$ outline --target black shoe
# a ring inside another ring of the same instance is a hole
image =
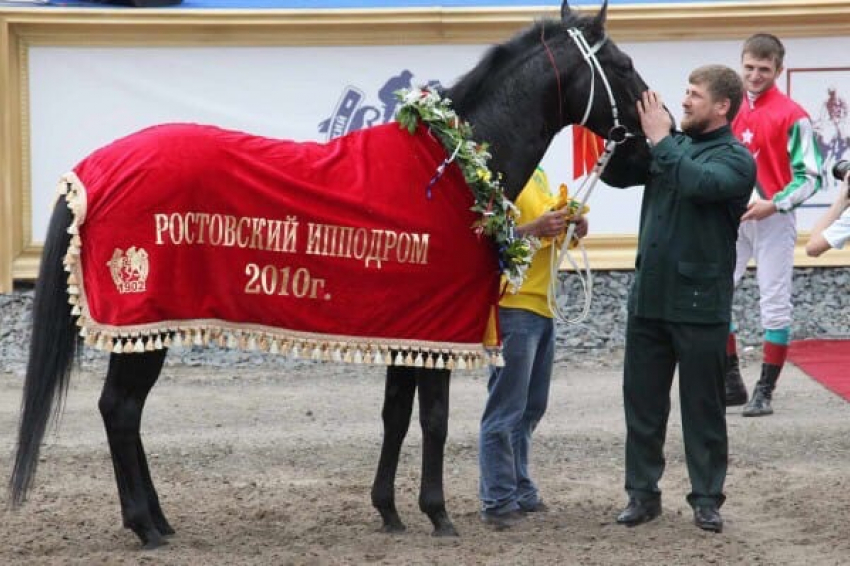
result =
[[[738,357],[733,355],[727,357],[727,368],[725,376],[725,403],[726,407],[743,405],[747,402],[748,396],[746,387],[742,379],[740,372]]]
[[[482,511],[480,515],[483,523],[497,530],[504,530],[513,527],[525,519],[525,515],[521,511],[516,510],[505,513],[495,513],[486,511]]]
[[[694,524],[701,529],[717,533],[722,532],[723,525],[723,521],[717,506],[713,505],[707,505],[703,506],[694,506]]]
[[[660,498],[642,500],[632,497],[630,497],[627,507],[617,516],[617,523],[631,527],[648,522],[658,517],[661,513],[661,503]]]

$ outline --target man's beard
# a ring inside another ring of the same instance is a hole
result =
[[[709,119],[704,119],[684,118],[681,123],[682,130],[685,134],[693,136],[694,135],[698,135],[706,131],[709,125]]]

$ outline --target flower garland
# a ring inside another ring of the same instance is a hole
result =
[[[451,106],[451,100],[428,88],[414,88],[397,91],[396,96],[402,104],[396,115],[399,124],[413,134],[421,121],[437,136],[450,156],[440,166],[428,187],[428,192],[450,162],[456,161],[476,200],[470,209],[482,216],[472,226],[476,233],[486,235],[493,239],[498,248],[500,269],[512,289],[517,291],[524,280],[534,254],[541,245],[535,236],[517,236],[515,219],[518,210],[504,195],[501,185],[501,173],[494,175],[486,165],[491,156],[486,143],[477,143],[472,138],[472,126],[460,119]]]

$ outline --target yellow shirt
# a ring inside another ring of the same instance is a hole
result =
[[[552,238],[541,238],[541,247],[535,254],[527,273],[526,280],[518,291],[514,294],[508,289],[500,302],[500,306],[528,310],[548,318],[553,318],[553,314],[548,305],[547,294],[551,278],[550,259]],[[557,203],[557,197],[551,193],[547,177],[544,171],[538,167],[514,203],[519,210],[517,225],[522,225],[532,221],[553,208]]]

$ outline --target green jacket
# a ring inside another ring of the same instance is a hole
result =
[[[755,183],[756,167],[749,151],[734,138],[728,126],[692,138],[679,132],[667,137],[653,147],[649,178],[643,195],[635,276],[629,297],[629,312],[640,317],[683,323],[712,324],[730,322],[738,225]]]

